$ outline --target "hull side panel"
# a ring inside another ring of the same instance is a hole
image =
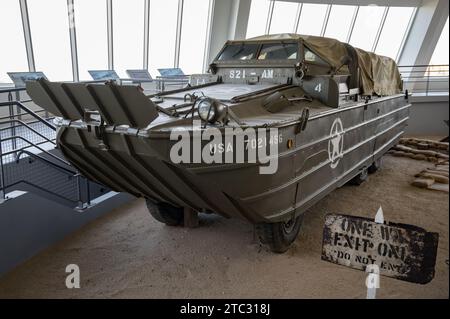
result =
[[[169,155],[171,143],[161,138],[148,138],[126,135],[114,132],[104,134],[104,143],[108,146],[102,148],[93,132],[78,128],[61,128],[58,134],[59,145],[68,159],[85,175],[118,191],[122,191],[175,205],[216,212],[226,217],[240,217],[253,222],[277,222],[303,212],[334,189],[342,185],[370,165],[396,143],[403,132],[409,116],[409,102],[402,96],[390,97],[355,107],[341,108],[329,114],[319,115],[310,119],[305,130],[299,134],[295,134],[295,125],[279,128],[284,140],[281,144],[277,173],[272,175],[261,175],[257,164],[192,165],[171,163]],[[291,138],[294,142],[293,148],[288,149],[285,142]]]

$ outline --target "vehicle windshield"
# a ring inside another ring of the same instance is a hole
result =
[[[260,53],[258,57],[259,60],[270,60],[297,59],[298,45],[295,43],[276,43],[272,44],[267,44],[263,45]]]
[[[234,60],[244,60],[255,59],[259,44],[247,44],[243,43],[241,44],[232,44],[227,46],[220,55],[218,59],[219,60],[223,61]]]
[[[298,58],[298,43],[273,43],[263,44],[260,52],[258,56],[257,55],[260,44],[240,43],[242,44],[231,44],[225,47],[225,48],[219,56],[218,60],[222,61],[239,60],[249,60],[253,59],[264,60],[294,60]]]

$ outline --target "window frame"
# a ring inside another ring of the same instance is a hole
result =
[[[240,41],[227,41],[225,44],[213,60],[212,64],[219,66],[235,66],[233,65],[241,66],[250,65],[254,66],[255,64],[263,66],[271,66],[275,67],[279,65],[283,67],[295,65],[301,62],[301,58],[303,55],[302,47],[301,43],[302,41],[294,39],[284,40],[275,40],[258,40],[250,41],[246,40]],[[268,44],[281,44],[279,43],[293,44],[293,43],[297,45],[297,59],[287,59],[259,60],[258,58],[261,52],[263,45]],[[218,59],[222,53],[228,45],[241,44],[241,43],[250,44],[254,43],[259,44],[254,59],[244,60],[230,60],[226,61]]]
[[[278,43],[263,43],[260,48],[259,52],[256,58],[258,61],[269,60],[267,61],[286,60],[290,61],[297,60],[298,60],[298,56],[299,52],[298,47],[298,43],[294,42],[283,42],[285,41]],[[297,53],[295,58],[277,59],[261,59],[260,57],[263,50],[265,46],[269,46],[267,47],[273,46],[276,45],[297,45],[297,50],[293,52]]]
[[[327,67],[331,70],[333,67],[329,61],[328,61],[319,54],[313,49],[307,45],[303,42],[302,45],[303,48],[308,48],[306,49],[313,53],[323,61],[324,61],[324,64],[315,62],[316,61],[307,61],[305,58],[305,49],[302,50],[302,63],[312,65],[319,67]]]
[[[240,43],[232,43],[228,45],[224,46],[224,47],[221,53],[218,55],[217,60],[220,61],[224,62],[225,61],[245,61],[254,60],[256,56],[257,57],[259,56],[260,48],[261,50],[260,45],[252,43],[247,43],[244,42]],[[250,59],[230,59],[222,60],[221,57],[229,47],[236,46],[242,46],[244,45],[248,45],[250,46],[255,45],[256,48],[257,49],[252,52],[254,53],[253,55],[254,57]]]

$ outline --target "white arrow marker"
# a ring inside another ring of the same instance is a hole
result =
[[[384,224],[384,217],[382,207],[380,206],[375,216],[375,220],[374,220],[375,222],[380,224]]]
[[[366,280],[367,291],[367,295],[366,299],[375,299],[376,297],[376,289],[379,288],[380,277],[379,273],[379,269],[378,265],[369,265],[372,267],[368,267],[367,266],[366,271],[370,272]],[[375,223],[384,224],[384,217],[382,207],[380,206],[376,214],[374,219]]]

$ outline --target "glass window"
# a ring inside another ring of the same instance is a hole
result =
[[[350,44],[356,47],[367,51],[371,51],[378,31],[385,8],[378,6],[373,5],[369,6],[360,6],[358,13],[350,40]]]
[[[131,1],[127,0],[113,0],[113,24],[114,68],[119,76],[124,78],[128,77],[126,73],[126,69],[143,69],[143,60],[144,22],[144,0],[135,0]]]
[[[448,67],[449,61],[449,45],[448,47],[449,39],[449,21],[447,17],[447,20],[434,51],[429,64],[431,65],[427,70],[427,75],[434,76],[444,76],[449,77],[449,71]]]
[[[303,4],[298,28],[297,33],[304,35],[320,36],[324,22],[328,5],[320,4]]]
[[[336,39],[343,42],[346,42],[349,31],[354,13],[356,8],[355,6],[341,5],[332,5],[328,22],[326,27],[325,36]]]
[[[155,77],[155,76],[159,75],[158,68],[170,68],[174,67],[175,48],[177,20],[178,4],[178,0],[150,0],[150,35],[149,70],[151,75]]]
[[[304,47],[304,53],[305,61],[307,62],[311,62],[322,65],[329,65],[325,61],[313,52],[306,47]]]
[[[283,43],[279,44],[267,44],[263,45],[260,53],[258,59],[262,60],[285,59],[297,59],[298,45],[294,43]]]
[[[390,7],[378,42],[375,52],[381,55],[387,56],[395,60],[397,57],[398,52],[402,43],[403,38],[408,30],[407,30],[411,17],[414,12],[414,7]]]
[[[70,45],[69,28],[68,10],[66,1],[54,0],[27,0],[28,7],[32,40],[36,70],[41,71],[52,81],[68,81],[73,80]]]
[[[15,0],[2,0],[0,3],[0,27],[2,46],[0,50],[0,83],[12,83],[6,72],[17,72],[28,71],[28,66],[21,16],[19,4],[19,1]]]
[[[259,45],[257,44],[247,44],[241,43],[243,44],[236,44],[228,45],[219,56],[218,60],[224,61],[231,60],[245,60],[254,59],[256,55]]]
[[[80,80],[93,80],[89,74],[87,70],[106,70],[108,67],[108,55],[107,32],[107,22],[106,1],[78,0],[74,0],[74,11],[77,42],[79,73]]]
[[[203,73],[203,65],[207,32],[209,5],[210,0],[184,0],[181,40],[180,47],[180,56],[179,65],[185,74]]]
[[[257,36],[264,35],[265,33],[266,26],[269,9],[270,4],[270,0],[252,0],[251,5],[247,27],[246,38],[249,38]]]
[[[290,33],[294,32],[295,23],[296,15],[298,8],[299,4],[295,3],[287,2],[275,1],[274,6],[270,28],[269,34],[286,33]]]
[[[433,65],[449,64],[449,45],[448,47],[449,39],[449,20],[447,17],[447,20],[443,30],[436,46],[434,52],[430,61],[430,64]]]

